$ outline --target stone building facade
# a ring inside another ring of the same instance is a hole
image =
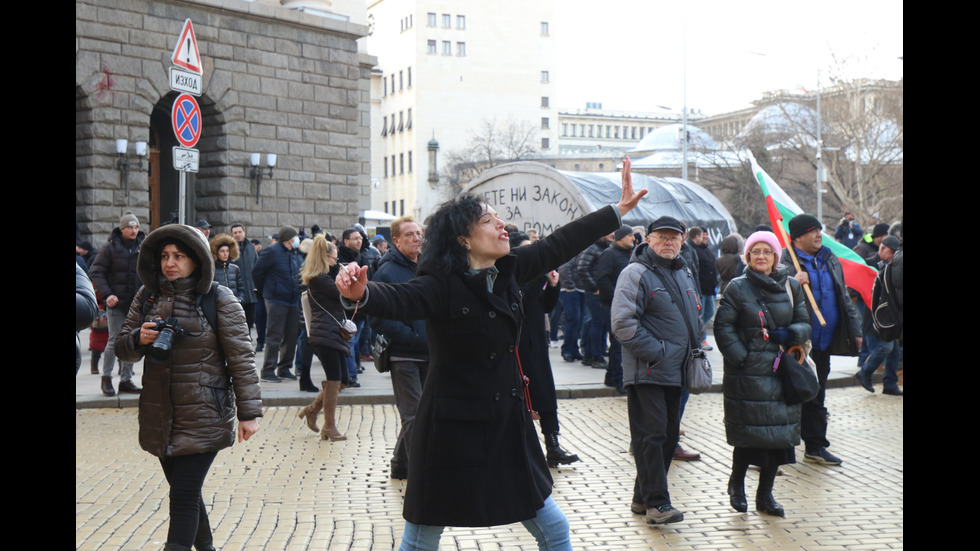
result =
[[[172,149],[176,144],[170,111],[177,94],[169,89],[170,59],[186,19],[192,20],[203,66],[203,94],[197,98],[203,115],[199,172],[187,174],[185,221],[207,219],[214,227],[213,232],[228,231],[233,223],[245,223],[250,237],[272,234],[285,224],[308,228],[315,223],[333,233],[350,226],[369,205],[370,155],[370,73],[376,59],[358,51],[358,39],[369,34],[364,3],[349,0],[332,3],[349,11],[315,15],[292,10],[268,0],[253,3],[234,0],[76,0],[76,221],[81,237],[100,246],[126,210],[134,211],[146,232],[171,219],[178,207],[178,171],[174,169]],[[270,178],[266,167],[260,185],[252,175],[249,156],[259,152],[264,166],[269,153],[279,156]],[[116,150],[116,139],[129,139],[129,173],[124,176]],[[133,151],[135,142],[149,142],[149,153],[138,169]]]

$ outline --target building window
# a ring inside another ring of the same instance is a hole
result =
[[[436,40],[428,40],[427,43],[427,54],[433,55],[437,53],[437,44]]]
[[[550,142],[549,138],[542,138],[541,141],[541,148],[542,150],[546,150],[550,148]]]
[[[466,43],[464,42],[457,42],[457,56],[462,57],[466,56]]]
[[[386,156],[384,159],[384,177],[387,178],[388,176],[388,160]]]
[[[391,84],[391,93],[394,94],[396,90],[395,74],[393,73],[392,72],[390,80]]]
[[[451,15],[449,14],[442,14],[442,27],[445,28],[451,28]]]
[[[383,138],[384,137],[387,136],[388,130],[388,117],[384,115],[383,120],[383,129],[381,134]]]
[[[545,96],[541,96],[541,108],[549,108],[550,106],[550,102],[549,97]]]
[[[396,156],[393,154],[391,157],[391,173],[393,177],[396,173]]]
[[[384,203],[384,211],[387,215],[388,211],[388,203],[386,200]]]
[[[465,15],[457,15],[456,19],[457,25],[457,29],[462,30],[466,28],[466,24]]]
[[[412,86],[412,68],[408,66],[407,71],[407,85],[410,89]]]
[[[412,108],[408,108],[407,113],[406,129],[411,130],[413,126],[412,115]]]
[[[443,41],[442,44],[442,54],[445,55],[452,55],[452,45],[451,41]]]
[[[403,78],[403,72],[401,69],[399,72],[399,80],[398,78],[399,84],[399,90],[403,90],[404,88],[403,83],[404,85]]]
[[[568,135],[567,130],[568,132],[568,127],[567,123],[562,123],[561,126],[561,135],[564,137]]]
[[[541,71],[541,83],[548,83],[550,82],[550,78],[549,71]]]
[[[403,111],[399,111],[398,122],[398,132],[400,133],[402,132],[404,128],[403,121]]]
[[[436,18],[436,13],[429,12],[428,14],[427,12],[427,26],[430,27],[435,27],[437,19]]]
[[[400,160],[399,166],[400,170],[399,171],[400,174],[404,174],[405,170],[404,169],[404,153],[400,153],[402,154],[399,154],[399,162]]]
[[[541,129],[549,129],[550,127],[549,117],[542,117],[541,120]]]
[[[549,23],[547,22],[541,22],[540,24],[540,28],[541,36],[549,36]]]
[[[408,153],[408,172],[411,173],[413,172],[413,164],[412,153],[410,150]]]
[[[404,200],[405,199],[401,199],[399,200],[400,206],[400,216],[404,216],[405,215]]]
[[[383,96],[387,97],[387,77],[383,77]]]

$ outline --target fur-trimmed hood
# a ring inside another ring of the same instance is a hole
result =
[[[212,260],[216,261],[218,260],[217,251],[223,246],[229,246],[229,261],[232,262],[237,261],[240,255],[240,250],[237,241],[230,235],[226,233],[220,233],[211,239],[210,246]]]
[[[209,244],[203,234],[197,229],[187,225],[171,224],[159,228],[149,233],[141,245],[137,266],[137,272],[143,284],[151,293],[159,293],[159,286],[161,243],[170,239],[176,239],[185,245],[188,252],[194,256],[197,267],[195,271],[200,273],[200,278],[196,284],[195,291],[200,294],[206,294],[210,289],[211,283],[214,278],[214,263]]]

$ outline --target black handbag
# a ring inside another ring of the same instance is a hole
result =
[[[805,403],[815,398],[819,392],[820,388],[816,375],[808,365],[800,363],[796,355],[802,360],[803,348],[796,346],[787,351],[779,351],[777,374],[782,382],[784,401],[789,405]]]
[[[784,400],[789,405],[800,404],[814,399],[819,392],[820,388],[819,383],[813,369],[807,364],[807,354],[803,346],[792,346],[787,352],[781,348],[774,363],[774,368],[782,383]],[[750,286],[763,310],[766,321],[776,327],[775,322],[761,293],[754,286]],[[789,296],[790,304],[794,304],[791,288],[788,284],[786,290]]]
[[[374,363],[376,368],[379,373],[389,372],[390,368],[391,344],[382,334],[378,333],[372,345],[372,354],[374,358]]]

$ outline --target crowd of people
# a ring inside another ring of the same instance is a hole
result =
[[[796,462],[795,446],[804,443],[804,461],[835,467],[844,462],[830,451],[825,393],[831,355],[858,356],[860,386],[874,393],[873,374],[884,364],[884,394],[901,395],[898,374],[904,335],[880,334],[871,317],[874,306],[846,287],[840,261],[823,242],[822,223],[809,213],[791,218],[783,240],[768,226],[722,237],[716,254],[708,229],[665,215],[636,228],[621,222],[646,192],[634,192],[626,160],[621,203],[591,213],[543,237],[508,226],[480,197],[464,195],[443,204],[423,225],[408,215],[392,221],[388,240],[354,224],[336,238],[314,226],[310,235],[287,224],[266,244],[248,237],[242,223],[212,237],[210,223],[165,226],[145,235],[135,215],[128,211],[98,253],[89,243],[77,242],[77,282],[88,273],[95,291],[92,301],[79,282],[79,328],[90,322],[91,373],[102,376],[102,393],[114,396],[113,371],[119,362],[119,393],[140,393],[140,446],[158,457],[171,488],[171,525],[167,549],[209,549],[211,536],[200,488],[217,451],[233,443],[237,415],[239,442],[256,433],[261,412],[259,384],[296,380],[301,390],[317,394],[297,415],[325,441],[345,441],[336,420],[338,393],[358,383],[376,340],[383,350],[401,423],[390,464],[391,478],[408,480],[402,549],[436,549],[444,526],[487,526],[521,521],[545,549],[570,549],[568,522],[551,497],[553,482],[549,469],[582,461],[559,443],[560,422],[548,347],[560,346],[562,359],[604,370],[604,383],[625,395],[636,475],[630,509],[653,525],[683,521],[684,513],[671,504],[667,475],[672,461],[701,459],[680,445],[691,355],[710,347],[709,328],[723,357],[724,426],[733,455],[727,492],[735,512],[749,509],[743,480],[750,465],[761,470],[754,505],[764,515],[786,515],[772,494],[779,466]],[[901,229],[878,223],[867,235],[846,215],[834,233],[886,277],[900,316],[903,298]],[[786,349],[804,347],[820,387],[814,399],[788,404],[777,365]],[[312,357],[317,356],[326,376],[318,389],[311,381]],[[141,389],[133,379],[133,364],[145,358]],[[169,332],[174,339],[165,353],[159,340]],[[532,421],[539,421],[544,453]]]

